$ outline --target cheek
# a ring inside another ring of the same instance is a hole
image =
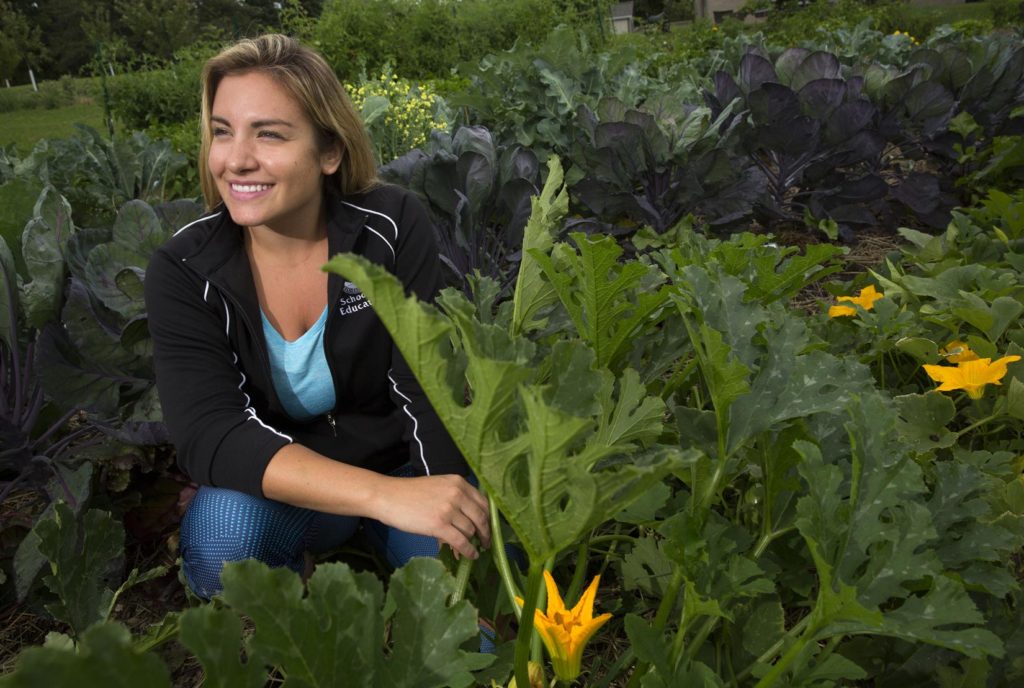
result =
[[[211,173],[216,175],[222,172],[225,168],[224,156],[217,146],[211,147],[211,148],[207,157],[207,165]]]

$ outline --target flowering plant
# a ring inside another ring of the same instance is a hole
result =
[[[348,91],[354,105],[361,115],[372,139],[378,161],[384,164],[425,143],[430,132],[437,129],[449,130],[448,118],[443,114],[445,109],[443,98],[434,92],[429,84],[420,84],[398,77],[389,66],[384,68],[379,76],[363,80],[358,86],[348,85]]]

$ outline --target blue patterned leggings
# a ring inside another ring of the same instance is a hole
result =
[[[338,547],[352,537],[361,525],[371,544],[397,569],[416,556],[436,557],[439,550],[438,541],[432,537],[408,533],[370,519],[321,513],[227,489],[203,486],[199,489],[182,520],[180,544],[184,574],[189,586],[196,595],[208,599],[222,591],[220,576],[224,563],[254,558],[272,567],[287,567],[300,573],[304,566],[304,551],[319,553]],[[392,475],[402,475],[401,469]]]

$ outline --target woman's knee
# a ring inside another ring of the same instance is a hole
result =
[[[221,591],[220,575],[225,564],[229,562],[256,559],[273,567],[286,566],[300,572],[303,565],[302,548],[303,538],[311,517],[310,512],[238,492],[216,488],[201,487],[182,520],[180,546],[184,572],[189,585],[197,595],[208,598]]]

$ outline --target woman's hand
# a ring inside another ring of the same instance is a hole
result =
[[[480,492],[462,477],[454,475],[420,477],[402,477],[380,476],[379,488],[371,505],[369,516],[385,524],[407,532],[436,537],[443,544],[449,545],[456,553],[474,559],[479,555],[471,540],[476,535],[484,548],[490,546],[489,512],[488,501]]]
[[[262,487],[266,498],[321,512],[368,517],[407,532],[434,537],[460,555],[476,558],[478,554],[470,540],[475,534],[483,547],[490,547],[488,500],[475,488],[458,474],[420,477],[393,477],[330,459],[294,442],[281,448],[270,461],[264,473]]]

